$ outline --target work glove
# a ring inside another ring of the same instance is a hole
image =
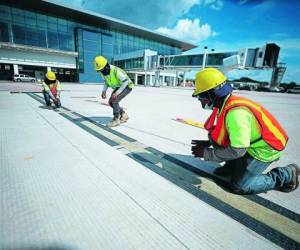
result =
[[[102,92],[101,97],[103,98],[101,99],[106,99],[106,92]]]
[[[60,96],[57,96],[54,101],[54,103],[56,107],[57,108],[61,107],[61,103],[59,97]]]
[[[192,140],[191,144],[192,144],[191,150],[193,155],[195,156],[193,157],[197,157],[202,158],[204,154],[204,149],[209,147],[210,145],[211,147],[211,143],[209,141],[205,140]]]

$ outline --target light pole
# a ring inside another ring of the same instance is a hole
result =
[[[205,67],[206,62],[207,50],[208,49],[206,45],[204,48],[203,60],[202,65],[202,69],[206,68]]]

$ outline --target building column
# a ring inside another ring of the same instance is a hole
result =
[[[184,70],[183,75],[183,87],[186,87],[186,73]]]
[[[145,70],[144,81],[144,86],[147,86],[147,72]]]
[[[179,80],[179,75],[178,71],[176,71],[175,82],[175,86],[179,86],[178,85],[180,81]]]
[[[176,76],[178,75],[176,75],[172,77],[172,84],[174,88],[176,84]]]
[[[15,64],[13,65],[14,75],[20,74],[19,73],[18,65]]]
[[[134,84],[137,85],[138,83],[138,74],[136,72],[134,75]]]
[[[165,76],[163,74],[162,79],[162,84],[160,85],[164,86],[165,82]]]
[[[51,71],[51,67],[49,66],[47,66],[47,72],[50,71]]]
[[[149,86],[153,86],[152,79],[153,78],[151,73],[150,75],[149,73]]]
[[[160,71],[158,70],[156,70],[155,73],[154,79],[155,78],[154,82],[154,86],[160,86]]]

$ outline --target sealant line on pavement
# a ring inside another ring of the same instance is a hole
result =
[[[213,180],[215,182],[226,188],[230,189],[229,183],[221,179],[214,175],[212,175],[192,165],[178,159],[174,157],[164,153],[154,148],[150,147],[149,147],[145,149],[157,155],[162,158],[164,158],[181,166],[181,167],[200,175],[202,177],[208,178]],[[280,214],[298,223],[300,223],[300,215],[290,210],[262,197],[257,195],[244,195],[241,197],[248,199]]]
[[[216,208],[269,240],[282,247],[287,248],[299,248],[300,236],[298,235],[299,229],[299,224],[285,217],[277,211],[273,211],[261,205],[251,204],[251,200],[247,200],[242,196],[237,196],[220,190],[216,190],[216,185],[202,178],[193,171],[188,174],[180,169],[183,169],[183,165],[191,171],[192,166],[163,153],[153,148],[146,147],[141,144],[131,146],[131,142],[126,141],[127,136],[120,138],[120,132],[112,133],[113,130],[105,127],[79,114],[65,109],[65,111],[58,111],[59,114],[88,132],[110,145],[116,147],[120,150],[125,148],[128,156],[148,168],[189,192],[205,202]],[[29,95],[41,103],[43,98]],[[75,119],[74,115],[80,117],[81,119]],[[84,123],[81,118],[85,118]],[[137,144],[135,140],[129,138],[132,140]]]
[[[205,177],[213,180],[223,186],[229,188],[228,183],[219,178],[204,171],[194,166],[162,152],[154,148],[145,146],[146,150],[151,152],[158,156],[162,157],[188,170],[200,175],[201,177]],[[244,195],[243,197],[251,200],[290,219],[299,223],[300,223],[300,215],[288,209],[261,197],[257,195]],[[61,107],[65,110],[70,111],[71,114],[78,116],[83,120],[87,120],[99,127],[129,142],[137,142],[136,140],[116,131],[106,127],[89,118],[84,116],[65,107]],[[34,94],[27,94],[41,103],[44,104],[44,100],[41,96]],[[108,145],[115,146],[119,145],[118,143],[111,141],[113,140],[108,140]],[[104,140],[106,138],[100,137]],[[144,145],[141,142],[140,145]],[[83,128],[87,126],[82,126]]]
[[[137,154],[141,157],[151,163],[157,165],[157,163],[161,163],[160,165],[164,170],[193,185],[197,187],[221,201],[232,206],[240,211],[253,218],[267,225],[281,233],[288,236],[294,240],[300,242],[300,236],[299,234],[300,230],[300,224],[275,212],[260,205],[248,199],[244,198],[244,196],[236,195],[229,192],[226,192],[220,187],[213,182],[205,178],[201,178],[200,181],[200,176],[194,173],[187,170],[181,171],[185,169],[178,165],[177,165],[163,158],[157,157],[159,156],[154,157],[150,154],[147,155],[143,154]]]
[[[243,225],[260,235],[264,237],[272,242],[285,249],[299,249],[300,245],[299,242],[292,239],[284,234],[261,222],[255,219],[239,210],[224,202],[212,195],[203,190],[198,188],[183,180],[177,176],[166,171],[158,167],[151,162],[139,155],[131,152],[128,156],[154,172],[168,180],[201,200],[229,216]]]

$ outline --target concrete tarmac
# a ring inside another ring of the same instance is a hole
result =
[[[46,110],[40,93],[12,94],[8,91],[39,91],[39,85],[26,84],[18,85],[0,83],[1,151],[0,171],[1,203],[0,242],[1,249],[222,249],[274,249],[278,248],[298,249],[300,240],[300,190],[288,194],[272,191],[265,194],[246,196],[233,195],[226,188],[226,180],[216,180],[211,173],[218,165],[193,158],[190,151],[190,140],[195,139],[207,139],[205,130],[176,122],[174,118],[179,117],[204,122],[210,112],[202,110],[198,101],[191,97],[192,89],[136,87],[131,94],[121,102],[130,116],[129,121],[116,128],[109,129],[104,126],[112,117],[112,110],[100,96],[102,85],[64,84],[61,98],[63,107],[57,110]],[[286,130],[290,139],[282,158],[271,166],[282,166],[291,162],[300,163],[299,148],[300,95],[240,91],[235,94],[248,97],[262,104],[273,113]]]

